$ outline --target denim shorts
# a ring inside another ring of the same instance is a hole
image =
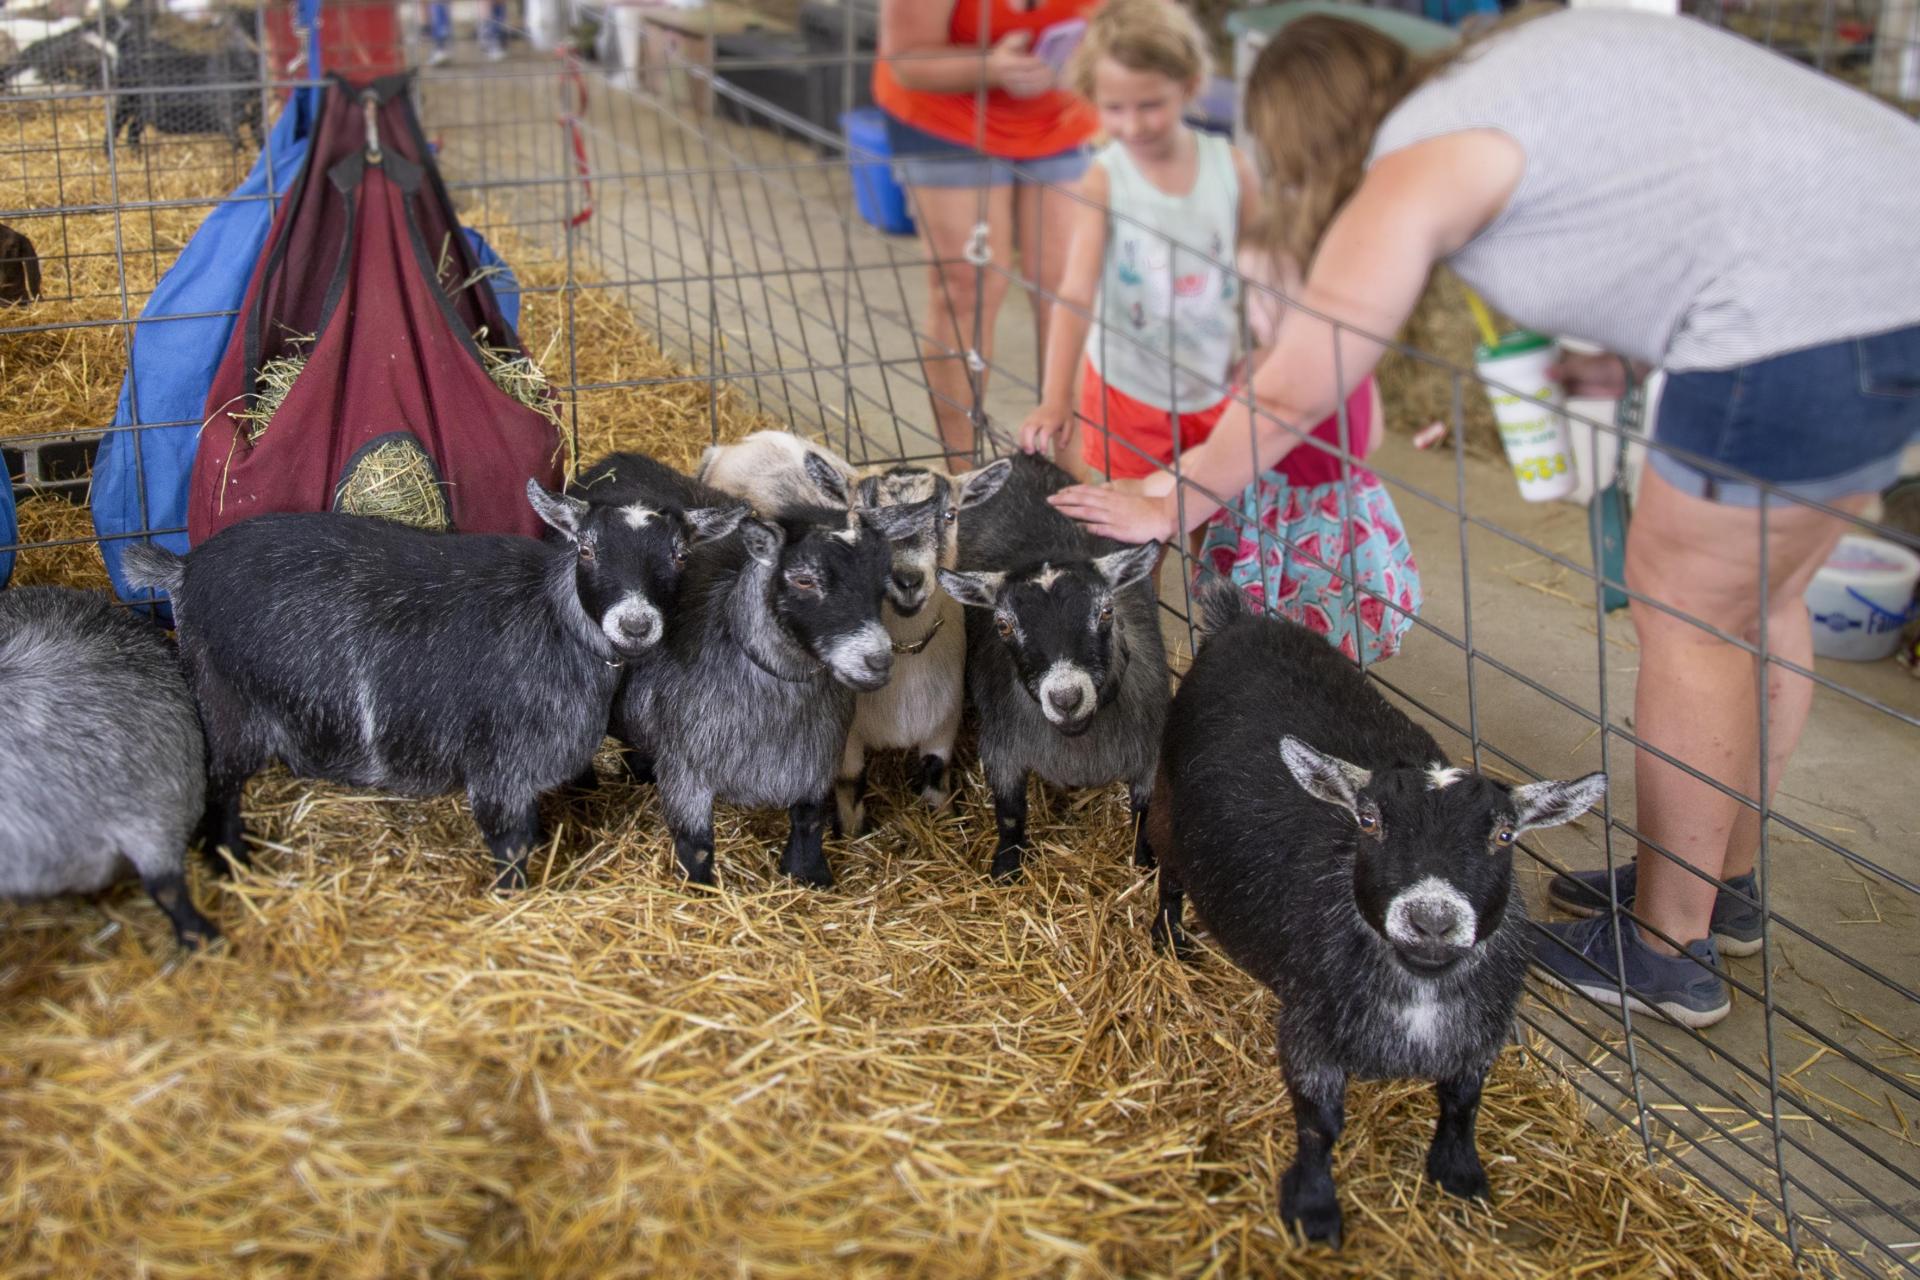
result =
[[[1920,436],[1920,325],[1775,356],[1729,370],[1670,373],[1659,406],[1653,440],[1695,456],[1688,459],[1653,450],[1648,461],[1665,480],[1689,495],[1731,505],[1759,506],[1761,479],[1788,493],[1824,503],[1851,494],[1879,492],[1897,478],[1901,451]]]
[[[1091,163],[1092,149],[1086,144],[1047,156],[1021,160],[986,156],[973,147],[960,145],[901,122],[890,115],[886,116],[887,139],[894,158],[893,175],[905,187],[970,188],[1012,185],[1016,182],[1062,186],[1077,182]]]

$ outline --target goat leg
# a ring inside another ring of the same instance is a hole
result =
[[[1456,1196],[1471,1199],[1487,1199],[1490,1189],[1476,1146],[1475,1131],[1485,1072],[1485,1070],[1435,1082],[1435,1091],[1439,1107],[1438,1122],[1427,1160],[1428,1175],[1442,1189]]]
[[[1344,1106],[1347,1078],[1345,1072],[1325,1067],[1298,1069],[1289,1061],[1284,1074],[1294,1109],[1298,1145],[1294,1160],[1281,1180],[1280,1215],[1289,1225],[1298,1227],[1309,1241],[1321,1241],[1338,1248],[1341,1240],[1342,1219],[1331,1169],[1331,1153],[1344,1124]]]
[[[1135,786],[1130,789],[1130,808],[1134,829],[1133,863],[1138,868],[1151,871],[1156,865],[1155,853],[1150,837],[1148,820],[1153,788],[1150,780],[1146,786]]]
[[[1026,827],[1028,812],[1028,776],[1026,770],[1002,771],[989,768],[988,781],[994,804],[998,841],[991,871],[992,876],[999,880],[1011,880],[1019,877],[1026,843]]]
[[[823,844],[826,815],[832,805],[831,799],[824,797],[818,800],[795,803],[789,807],[790,829],[781,866],[785,874],[801,883],[820,888],[831,888],[835,881],[825,856]]]
[[[470,786],[469,799],[475,820],[491,852],[496,870],[494,888],[517,891],[527,886],[526,868],[529,851],[539,840],[540,824],[537,796],[502,796],[490,793],[484,794]]]

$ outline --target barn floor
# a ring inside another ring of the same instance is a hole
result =
[[[349,1275],[956,1274],[1770,1274],[1786,1258],[1736,1210],[1646,1170],[1638,1145],[1518,1051],[1503,1059],[1482,1132],[1496,1198],[1489,1212],[1447,1203],[1417,1177],[1431,1102],[1410,1085],[1357,1088],[1339,1170],[1350,1240],[1340,1256],[1290,1245],[1276,1229],[1271,1191],[1292,1145],[1260,994],[1218,960],[1184,971],[1144,947],[1149,891],[1121,862],[1123,808],[1110,797],[1042,798],[1035,874],[1011,891],[981,882],[992,825],[976,779],[957,811],[936,821],[882,800],[880,835],[833,849],[841,890],[799,894],[767,878],[765,818],[723,825],[721,898],[682,892],[650,798],[621,786],[549,808],[555,839],[529,894],[506,900],[481,894],[482,852],[460,805],[350,796],[275,775],[255,784],[248,811],[264,841],[259,872],[196,889],[233,938],[219,954],[176,959],[159,915],[134,891],[93,903],[0,908],[0,1204],[36,1228],[0,1240],[0,1275]],[[428,122],[465,197],[531,286],[612,280],[578,295],[530,294],[523,332],[558,381],[642,384],[582,394],[576,419],[586,455],[619,444],[689,461],[711,422],[737,432],[769,417],[838,436],[856,415],[876,456],[912,452],[928,412],[906,327],[925,286],[888,264],[899,247],[844,228],[845,189],[757,130],[691,133],[598,88],[585,125],[596,174],[593,215],[561,255],[562,188],[515,185],[565,172],[543,73],[487,84],[484,145],[476,84],[454,70],[428,86]],[[1606,644],[1547,564],[1478,530],[1468,543],[1476,646],[1578,701],[1592,702],[1604,651],[1612,707],[1627,707],[1634,653],[1624,618],[1609,618]],[[1823,694],[1781,808],[1910,877],[1920,820],[1909,735]],[[1914,904],[1864,884],[1811,845],[1776,847],[1775,908],[1886,972],[1916,972]],[[1774,951],[1775,1001],[1891,1073],[1920,1081],[1910,1004],[1792,939]],[[1908,1168],[1907,1114],[1780,1027],[1775,1048],[1791,1102]],[[1724,1119],[1729,1105],[1657,1059],[1663,1049],[1760,1107],[1719,1055],[1766,1069],[1758,1008],[1744,1000],[1703,1046],[1638,1022],[1641,1067],[1674,1082],[1674,1098],[1647,1088],[1650,1115],[1692,1129],[1677,1100]],[[1475,673],[1482,738],[1540,770],[1571,775],[1598,761],[1590,726],[1482,666]],[[1397,493],[1426,576],[1429,618],[1460,630],[1460,530],[1453,516]],[[1568,554],[1584,543],[1579,512],[1521,505],[1499,465],[1465,460],[1475,512]],[[1458,651],[1419,634],[1384,675],[1445,715],[1465,716]],[[749,379],[724,400],[672,377],[624,308],[632,307],[672,352]],[[1786,1128],[1912,1219],[1914,1193],[1790,1117]],[[1451,495],[1455,464],[1390,438],[1377,463],[1391,479]],[[1771,1131],[1732,1119],[1733,1140],[1707,1143],[1770,1192]],[[99,581],[82,548],[22,557],[19,581]],[[1920,707],[1920,687],[1891,665],[1842,673],[1901,708]],[[42,502],[22,513],[32,537],[84,537],[84,521]],[[1558,862],[1598,863],[1596,822],[1541,842]],[[1552,1000],[1529,1008],[1542,1027],[1564,1015],[1605,1040],[1618,1025]],[[1001,328],[1000,358],[1017,374],[1029,366],[1015,302]],[[1915,1238],[1860,1199],[1833,1199],[1884,1240]],[[1017,421],[1032,399],[1002,378],[987,403],[997,421]],[[1745,1193],[1696,1154],[1675,1150],[1687,1168]],[[773,179],[741,177],[739,163],[793,167]]]

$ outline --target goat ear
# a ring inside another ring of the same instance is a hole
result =
[[[738,526],[748,553],[754,561],[764,566],[771,567],[777,564],[785,539],[783,530],[758,519],[743,518]]]
[[[911,539],[931,529],[939,505],[938,498],[929,498],[915,503],[876,507],[863,507],[860,514],[889,541],[899,541]]]
[[[846,476],[822,454],[809,450],[804,455],[803,469],[810,482],[834,505],[847,507],[851,503]]]
[[[535,478],[527,481],[526,493],[531,506],[545,523],[571,540],[577,541],[581,525],[590,509],[589,504],[582,500],[546,491]]]
[[[1606,790],[1607,774],[1596,772],[1572,781],[1543,781],[1516,787],[1510,794],[1516,813],[1514,825],[1517,832],[1559,825],[1572,821],[1601,800]]]
[[[940,569],[937,575],[941,586],[950,596],[963,605],[981,608],[993,608],[1006,576],[1004,572],[968,572]]]
[[[1002,458],[984,467],[963,474],[952,481],[957,492],[955,509],[963,510],[985,501],[995,495],[1004,485],[1011,474],[1013,463],[1011,458]]]
[[[1319,752],[1296,737],[1287,736],[1282,739],[1281,750],[1283,760],[1294,779],[1309,795],[1353,813],[1357,812],[1358,793],[1371,779],[1369,771],[1335,757]]]
[[[692,542],[699,543],[721,538],[732,532],[749,513],[750,509],[745,503],[690,509],[685,512],[685,518],[693,533]]]
[[[1119,590],[1147,577],[1157,564],[1162,548],[1160,542],[1150,542],[1113,553],[1094,560],[1094,566],[1112,589]]]

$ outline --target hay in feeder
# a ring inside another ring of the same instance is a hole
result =
[[[282,354],[262,362],[257,372],[256,383],[261,389],[250,397],[243,397],[243,405],[229,411],[230,418],[243,424],[249,445],[257,444],[265,433],[311,356],[311,348],[318,335],[302,334],[289,338],[283,346]]]
[[[1477,1207],[1438,1194],[1421,1172],[1434,1112],[1430,1089],[1406,1082],[1355,1085],[1336,1165],[1349,1234],[1340,1254],[1293,1244],[1277,1224],[1274,1185],[1292,1150],[1290,1113],[1273,1054],[1270,997],[1216,954],[1184,967],[1148,946],[1153,884],[1128,866],[1129,816],[1121,793],[1035,794],[1028,876],[1012,887],[986,879],[995,825],[977,762],[963,752],[955,808],[934,816],[912,799],[901,760],[876,762],[870,837],[828,846],[842,883],[830,893],[797,890],[774,872],[783,815],[718,813],[720,893],[690,892],[678,877],[653,790],[610,779],[594,795],[550,797],[526,893],[488,894],[487,854],[460,799],[406,800],[264,774],[246,795],[258,866],[228,881],[193,872],[195,895],[230,939],[218,952],[182,958],[162,917],[136,886],[88,901],[0,906],[0,1197],[27,1228],[0,1236],[0,1273],[39,1276],[521,1276],[1772,1275],[1791,1257],[1747,1216],[1648,1165],[1624,1133],[1592,1127],[1574,1091],[1515,1048],[1489,1079],[1480,1129],[1494,1200]],[[768,424],[736,393],[691,381],[577,395],[569,403],[585,458],[627,447],[690,466],[716,420],[727,437]],[[529,288],[522,331],[543,342],[574,314],[568,381],[609,383],[680,373],[608,291],[540,292],[567,279],[512,236],[500,238]],[[97,559],[60,562],[70,585],[104,586]]]
[[[364,451],[354,460],[335,493],[334,509],[343,513],[377,517],[420,528],[443,531],[451,526],[450,516],[440,480],[431,461],[416,440],[405,435],[389,438]]]

